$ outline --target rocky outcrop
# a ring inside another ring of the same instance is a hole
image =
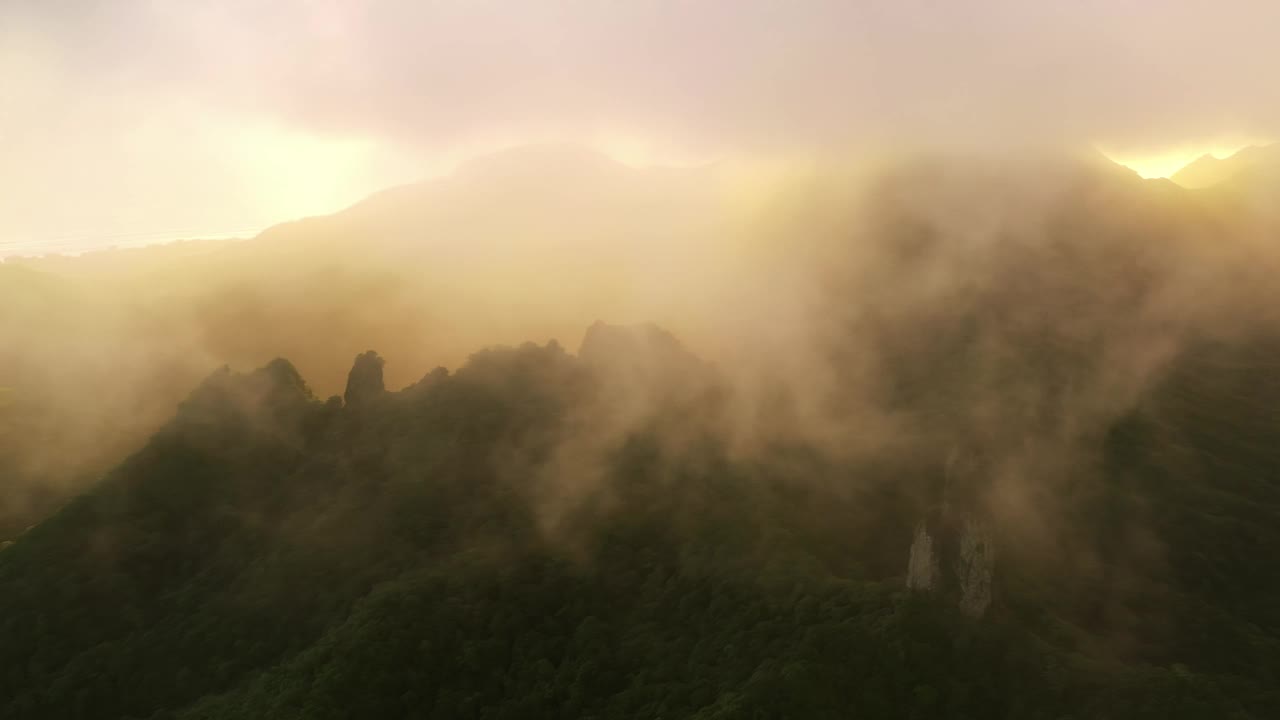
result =
[[[910,549],[905,584],[911,590],[936,593],[952,601],[967,615],[976,618],[984,615],[992,600],[992,582],[994,567],[994,547],[991,533],[985,524],[969,513],[961,516],[952,513],[917,525]]]
[[[916,529],[910,551],[906,583],[908,588],[918,590],[931,590],[934,586],[938,573],[937,561],[933,549],[933,540],[928,531],[925,523],[920,523]]]
[[[385,362],[376,352],[371,350],[357,356],[348,377],[344,398],[346,406],[356,408],[365,406],[383,396],[386,392],[383,376],[383,369]]]
[[[167,427],[182,436],[194,447],[213,448],[242,443],[247,434],[269,436],[278,441],[294,444],[302,443],[300,429],[313,404],[315,397],[290,361],[278,358],[250,373],[233,372],[225,366],[204,379],[179,406],[177,414]]]
[[[956,577],[959,593],[959,605],[962,612],[972,617],[982,617],[992,601],[992,579],[994,567],[994,546],[991,535],[985,524],[971,517],[965,517],[959,541],[959,551],[956,561]]]
[[[988,524],[982,520],[980,505],[966,488],[971,489],[973,479],[981,474],[980,465],[971,458],[965,458],[961,453],[953,452],[947,461],[940,500],[916,526],[909,552],[905,584],[909,589],[937,594],[956,604],[963,613],[974,618],[982,617],[992,603],[992,585],[995,561],[994,537]]]

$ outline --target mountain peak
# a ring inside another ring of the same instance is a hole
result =
[[[357,355],[348,377],[344,398],[346,405],[350,407],[357,407],[365,405],[386,393],[383,375],[383,368],[386,362],[375,351],[371,350]]]
[[[578,351],[578,357],[584,362],[592,365],[609,364],[624,360],[635,361],[638,357],[647,356],[675,357],[689,354],[671,333],[652,323],[633,325],[613,325],[598,320],[587,329]]]
[[[1280,143],[1260,146],[1249,146],[1241,149],[1226,158],[1218,158],[1211,154],[1205,154],[1185,166],[1170,176],[1170,180],[1183,187],[1190,189],[1198,189],[1213,186],[1270,165],[1280,165]]]

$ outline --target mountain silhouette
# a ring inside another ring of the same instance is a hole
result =
[[[1192,189],[1207,188],[1240,178],[1244,178],[1256,174],[1264,174],[1273,175],[1280,172],[1280,144],[1262,146],[1252,146],[1244,148],[1225,158],[1220,159],[1208,154],[1201,156],[1172,175],[1170,179],[1181,186]]]

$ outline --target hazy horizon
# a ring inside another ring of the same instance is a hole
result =
[[[1218,155],[1275,138],[1280,102],[1253,81],[1280,60],[1269,30],[1280,24],[1280,10],[1253,2],[1081,3],[1055,8],[992,0],[953,9],[921,2],[815,3],[791,6],[760,0],[749,2],[603,4],[572,0],[522,4],[370,2],[354,3],[290,0],[265,11],[254,3],[114,3],[110,10],[20,1],[0,7],[0,82],[9,92],[0,125],[9,153],[0,172],[0,255],[34,254],[193,237],[246,235],[283,221],[337,211],[380,189],[443,174],[468,158],[529,143],[570,142],[640,165],[921,147],[1093,146],[1146,177],[1163,177],[1204,153]]]
[[[437,180],[448,180],[470,163],[528,149],[546,148],[561,149],[575,148],[594,153],[632,169],[680,168],[681,163],[629,161],[625,153],[616,153],[586,144],[567,142],[533,142],[486,150],[461,158],[454,164],[429,174],[369,189],[353,189],[354,195],[331,206],[317,207],[300,215],[280,217],[258,226],[229,230],[182,229],[100,235],[89,234],[67,235],[41,240],[0,242],[0,263],[6,259],[35,258],[47,255],[73,256],[106,250],[123,250],[190,241],[241,240],[251,239],[275,226],[303,219],[326,216],[343,211],[381,192],[403,186]],[[1135,172],[1143,179],[1169,179],[1196,161],[1207,157],[1225,161],[1250,148],[1270,147],[1272,143],[1256,142],[1238,146],[1199,148],[1189,150],[1184,147],[1162,154],[1143,157],[1115,156],[1098,147],[1090,148],[1110,161]],[[692,165],[708,167],[718,164],[713,160],[703,160]]]

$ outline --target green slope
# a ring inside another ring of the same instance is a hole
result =
[[[616,357],[571,356],[554,344],[484,351],[453,375],[439,369],[397,394],[381,390],[380,363],[362,355],[346,402],[317,400],[285,360],[248,375],[218,372],[197,389],[165,428],[110,476],[0,554],[0,716],[19,718],[481,718],[578,717],[1265,718],[1280,710],[1280,584],[1271,566],[1280,548],[1275,365],[1280,352],[1265,343],[1192,349],[1134,411],[1099,435],[1097,471],[1057,487],[1063,543],[1055,562],[1016,546],[1016,529],[999,527],[995,603],[981,620],[964,616],[947,595],[909,592],[902,585],[913,528],[935,503],[940,465],[933,459],[898,455],[835,461],[801,447],[780,446],[743,458],[686,411],[719,402],[714,371],[663,345],[659,371],[625,378],[679,388],[653,415],[599,450],[592,489],[564,503],[564,443],[618,380],[600,367],[643,350],[624,341]],[[663,439],[682,428],[678,447]]]

